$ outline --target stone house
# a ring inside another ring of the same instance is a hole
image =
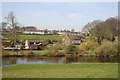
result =
[[[40,31],[36,30],[34,31],[25,31],[22,33],[27,34],[37,34],[44,35],[45,34],[44,31]]]
[[[63,40],[63,44],[66,46],[73,44],[74,45],[80,45],[80,43],[85,42],[85,38],[82,37],[82,36],[69,33],[67,34],[65,34]]]
[[[25,41],[25,49],[30,49],[34,50],[41,49],[43,45],[43,43],[42,45],[43,40],[33,39],[29,39]]]
[[[22,31],[36,31],[37,30],[36,27],[32,26],[25,26],[27,27],[22,27]]]

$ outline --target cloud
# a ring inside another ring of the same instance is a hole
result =
[[[78,13],[70,13],[66,15],[68,16],[67,17],[74,20],[81,20],[83,18],[89,18],[90,16]]]

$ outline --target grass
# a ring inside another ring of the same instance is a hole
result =
[[[3,52],[2,50],[2,55],[6,55],[13,54],[22,54],[30,52],[30,50],[26,50],[14,51],[10,51],[4,50]],[[44,52],[44,50],[32,50],[32,52],[36,53],[40,53],[40,54]]]
[[[19,36],[18,34],[18,40],[23,40],[30,39],[34,39],[47,40],[48,39],[53,40],[57,40],[58,39],[58,35],[24,35],[20,34]]]
[[[94,51],[87,51],[84,53],[89,54],[94,54]]]
[[[2,68],[3,74],[3,78],[118,78],[118,63],[74,63],[72,64],[19,64],[8,66],[6,66]]]

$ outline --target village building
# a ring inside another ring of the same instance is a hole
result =
[[[37,30],[36,27],[32,26],[25,26],[27,27],[22,27],[22,30],[25,31],[36,31]]]
[[[32,31],[24,31],[23,34],[37,34],[44,35],[45,34],[44,31],[36,30]]]
[[[64,31],[59,31],[58,33],[59,35],[63,35],[67,33]]]
[[[30,49],[34,50],[41,49],[43,45],[43,43],[42,45],[43,40],[33,39],[29,39],[25,41],[25,49]]]
[[[66,35],[65,33],[63,40],[63,44],[66,46],[73,44],[74,45],[80,45],[80,43],[85,42],[85,39],[81,36],[76,34],[68,33]]]

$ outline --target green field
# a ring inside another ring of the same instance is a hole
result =
[[[53,40],[57,40],[58,39],[58,35],[24,35],[20,34],[19,36],[18,34],[18,38],[17,36],[18,40],[20,40],[33,39],[34,39],[47,40],[48,39]]]
[[[3,72],[3,78],[118,78],[118,63],[75,63],[71,64],[19,64],[8,66],[2,68]]]
[[[34,39],[47,40],[47,39],[52,40],[57,40],[59,36],[57,35],[38,35],[32,34],[34,35],[28,34],[23,34],[17,33],[17,40],[22,40],[23,41],[27,39]],[[3,36],[6,38],[7,38],[11,39],[11,35],[10,32],[2,32]]]

